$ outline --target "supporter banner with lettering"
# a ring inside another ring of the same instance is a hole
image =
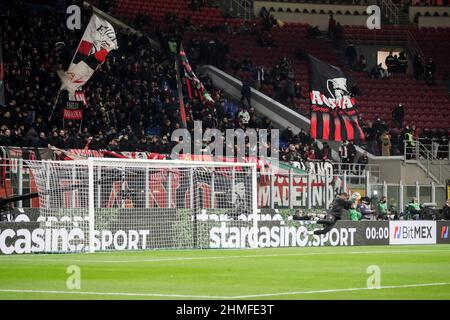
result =
[[[118,49],[118,45],[115,31],[112,25],[107,21],[94,14],[91,18],[82,38],[68,71],[59,71],[58,74],[60,77],[64,88],[72,94],[87,82],[99,66],[104,63],[110,51]]]
[[[311,121],[310,128],[312,138],[333,141],[353,140],[358,141],[364,139],[364,134],[358,122],[358,115],[355,98],[351,96],[350,92],[347,88],[347,78],[340,68],[334,66],[326,63],[308,54],[309,61],[310,101]]]
[[[65,120],[81,120],[83,116],[83,102],[81,101],[67,101],[66,107],[65,107],[64,111],[63,116]]]

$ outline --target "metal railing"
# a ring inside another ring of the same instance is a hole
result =
[[[344,173],[348,175],[359,177],[366,177],[368,171],[372,179],[379,181],[380,177],[380,168],[379,164],[372,164],[352,163],[348,163],[331,161],[330,163],[332,164],[334,174],[339,175],[343,175]],[[306,172],[309,163],[315,164],[323,162],[323,160],[309,160],[304,164]],[[295,167],[299,166],[293,165]]]
[[[391,19],[392,19],[392,23],[398,25],[399,23],[399,19],[400,11],[396,5],[390,0],[382,0],[380,4],[381,4],[382,13],[383,13]]]
[[[413,57],[417,54],[422,56],[423,58],[424,56],[423,52],[416,40],[414,36],[409,29],[406,31],[407,35],[407,49],[412,57],[415,58]]]
[[[253,18],[253,1],[247,0],[226,0],[222,2],[224,2],[226,6],[227,6],[234,16],[241,18],[245,20],[249,20]]]
[[[359,176],[365,176],[367,171],[368,172],[369,172],[371,177],[377,180],[379,180],[380,176],[380,168],[378,164],[371,164],[349,163],[335,163],[334,161],[333,166],[334,170],[335,168],[335,173],[340,174],[344,174],[342,173],[347,172],[349,174],[351,174]]]
[[[415,184],[405,184],[400,181],[399,183],[389,183],[375,184],[371,185],[372,192],[376,191],[379,196],[385,196],[387,199],[388,206],[393,206],[400,212],[404,211],[406,205],[412,198],[416,198],[419,204],[428,204],[437,208],[442,208],[446,201],[447,197],[445,186],[432,182],[429,184],[420,184],[417,180]]]
[[[408,141],[404,141],[404,161],[416,162],[421,168],[425,170],[428,176],[438,183],[444,185],[447,179],[450,179],[450,142],[444,143],[440,140],[434,139],[429,140],[419,139],[420,140]]]

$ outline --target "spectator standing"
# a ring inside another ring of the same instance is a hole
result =
[[[343,141],[339,149],[339,154],[342,164],[342,170],[344,171],[348,170],[347,165],[349,163],[348,158],[348,154],[347,141]]]
[[[425,66],[425,78],[426,84],[430,86],[432,85],[436,85],[434,77],[435,76],[436,68],[432,58],[429,58],[429,59],[426,65]]]
[[[329,15],[328,30],[328,36],[331,38],[333,38],[335,34],[336,24],[336,20],[334,18],[333,14],[331,14]]]
[[[263,89],[263,85],[265,80],[265,71],[264,66],[258,66],[255,70],[254,78],[255,80],[255,85],[256,89],[260,91]]]
[[[400,139],[400,131],[398,128],[394,128],[390,131],[392,148],[391,151],[391,155],[393,155],[395,156],[400,154],[399,148],[401,144]]]
[[[295,108],[295,86],[294,81],[290,78],[289,78],[285,80],[284,87],[284,95],[286,99],[286,105],[287,103],[289,107],[294,108]]]
[[[350,140],[347,146],[348,158],[348,163],[351,164],[355,162],[357,153],[355,145],[353,140]]]
[[[365,153],[361,156],[359,158],[357,164],[358,162],[358,167],[359,167],[358,171],[358,175],[362,175],[364,171],[366,166],[368,163],[368,156],[367,152],[363,152]]]
[[[406,153],[406,157],[407,159],[411,159],[415,153],[415,149],[414,151],[416,144],[413,135],[413,130],[407,127],[405,130],[405,135]]]
[[[341,44],[343,40],[344,32],[343,28],[339,22],[337,22],[335,30],[335,34],[336,46],[337,49],[340,49]]]
[[[406,57],[406,53],[403,51],[401,51],[398,57],[398,72],[401,73],[406,73],[408,66],[408,58]]]
[[[413,69],[414,77],[416,80],[420,80],[423,76],[424,70],[424,63],[420,54],[416,54],[416,55],[413,62]]]
[[[243,83],[241,90],[242,97],[241,98],[241,103],[247,101],[248,105],[248,107],[251,107],[251,88],[249,82],[246,80],[244,80]]]
[[[368,151],[375,156],[378,155],[377,149],[376,132],[375,128],[372,122],[370,121],[369,120],[367,127],[365,127],[365,134],[367,141]]]
[[[395,71],[396,66],[396,62],[392,51],[390,51],[388,56],[387,56],[385,60],[385,64],[387,68],[387,70],[389,74],[393,74]]]
[[[394,109],[392,113],[392,117],[394,124],[400,127],[403,127],[404,116],[405,116],[403,104],[402,103],[398,103],[400,104],[396,107]]]
[[[345,53],[345,57],[350,68],[353,69],[356,62],[357,56],[357,52],[355,47],[351,42],[346,49]]]
[[[392,146],[391,143],[390,137],[387,131],[385,131],[381,134],[380,138],[381,146],[381,151],[382,156],[390,156],[390,151]]]

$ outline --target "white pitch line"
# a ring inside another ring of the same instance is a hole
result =
[[[0,289],[0,292],[8,293],[51,294],[83,295],[115,296],[153,297],[168,298],[205,299],[223,299],[227,300],[234,299],[243,299],[268,297],[294,295],[305,295],[312,294],[333,293],[358,291],[375,290],[394,289],[405,288],[426,287],[450,285],[450,282],[441,282],[439,283],[431,283],[417,284],[401,285],[381,286],[378,288],[352,288],[330,289],[304,291],[273,293],[235,296],[225,296],[203,295],[164,294],[160,293],[141,293],[119,292],[101,292],[79,291],[69,291],[47,290],[36,290],[14,289]]]
[[[339,252],[321,252],[299,253],[275,254],[234,255],[216,256],[192,257],[184,257],[162,258],[146,259],[124,260],[103,260],[81,259],[39,259],[38,255],[33,257],[27,256],[7,256],[16,262],[24,261],[29,262],[34,262],[38,263],[43,262],[63,263],[67,262],[74,263],[72,262],[83,263],[128,263],[151,262],[182,261],[209,260],[240,259],[238,258],[256,258],[277,257],[300,256],[329,255],[344,255],[367,254],[386,254],[409,253],[423,253],[446,252],[450,253],[450,249],[438,249],[434,250],[385,250],[361,251]]]
[[[349,292],[353,291],[374,290],[388,289],[407,288],[422,287],[439,286],[450,285],[450,282],[442,282],[438,283],[413,284],[407,285],[385,286],[381,286],[378,288],[354,288],[332,289],[317,290],[307,291],[285,292],[281,293],[273,293],[261,294],[249,295],[235,296],[231,299],[242,299],[253,298],[272,297],[277,296],[298,295],[315,294],[328,293]]]
[[[113,296],[132,296],[155,297],[182,298],[188,298],[210,299],[224,299],[227,297],[219,296],[197,295],[169,294],[151,293],[138,293],[116,292],[100,292],[78,291],[69,291],[47,290],[39,290],[5,289],[0,289],[0,294],[1,292],[8,293],[27,293],[34,294],[32,293],[55,294],[82,295],[90,295]]]

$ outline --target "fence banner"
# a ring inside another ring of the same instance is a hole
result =
[[[442,244],[440,243],[446,244],[450,244],[450,230],[449,232],[450,226],[450,221],[437,221],[436,236],[437,243]]]
[[[406,221],[400,220],[398,221],[390,221],[390,231],[389,244],[435,244],[436,242],[437,228],[436,221],[416,221],[410,220]]]
[[[362,246],[381,245],[450,243],[450,221],[352,221],[344,220],[338,221],[335,228],[325,235],[311,235],[310,231],[319,227],[313,224],[305,225],[293,220],[292,216],[296,210],[284,209],[261,209],[258,216],[258,227],[235,227],[236,221],[223,214],[223,210],[210,209],[207,214],[203,213],[198,215],[196,220],[198,224],[198,245],[204,248],[238,248],[249,247],[250,243],[260,248],[269,247],[275,248],[284,247]],[[78,251],[73,248],[70,236],[75,234],[80,237],[84,229],[79,226],[89,218],[87,216],[73,217],[73,221],[68,217],[40,217],[38,209],[16,209],[12,214],[12,220],[0,222],[0,254],[51,252],[67,252]],[[155,227],[154,220],[142,219],[129,230],[118,230],[112,225],[106,226],[100,233],[107,233],[111,235],[135,233],[147,235],[138,242],[138,249],[149,249],[158,247],[158,239],[153,236]],[[175,247],[189,242],[192,238],[192,232],[171,233],[171,244]],[[106,209],[100,214],[117,215],[117,219],[127,219],[134,214],[134,208],[118,209]],[[101,237],[96,240],[97,250],[128,250],[123,246],[116,246],[110,243],[103,243]],[[44,223],[48,221],[60,221],[62,229],[54,234],[46,234]],[[179,223],[191,221],[191,216],[186,212],[182,212],[172,209],[169,214],[179,216]],[[181,227],[179,225],[168,224],[163,227],[169,230]],[[64,235],[68,236],[60,241],[52,241],[54,235],[60,237]],[[149,209],[149,212],[157,214],[158,209]],[[247,217],[243,215],[238,220],[242,220]]]

